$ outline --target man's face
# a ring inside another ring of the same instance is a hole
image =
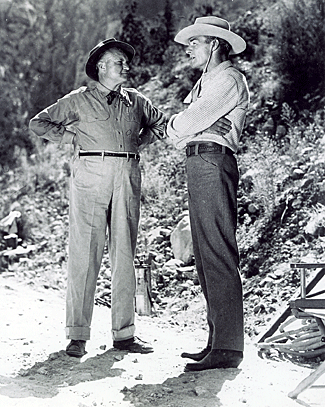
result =
[[[128,77],[129,67],[129,62],[127,56],[121,51],[117,50],[113,50],[106,53],[103,61],[105,64],[104,76],[109,80],[117,84],[120,84],[126,81]]]
[[[190,61],[192,68],[197,68],[203,70],[208,60],[210,52],[210,44],[206,43],[205,41],[205,37],[203,36],[196,36],[198,37],[193,37],[189,39],[189,44],[187,47],[186,52],[189,56]]]

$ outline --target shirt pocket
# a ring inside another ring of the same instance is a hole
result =
[[[133,108],[133,109],[127,108],[123,110],[123,119],[127,122],[131,123],[135,123],[140,124],[141,122],[141,116],[137,110]]]
[[[108,120],[110,118],[110,114],[106,111],[104,110],[96,112],[97,111],[94,111],[88,112],[84,114],[84,121],[87,123],[99,122]]]

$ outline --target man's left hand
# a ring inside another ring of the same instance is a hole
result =
[[[231,130],[232,126],[232,122],[226,118],[224,117],[219,118],[216,122],[207,129],[208,132],[221,136],[223,136],[225,135]]]

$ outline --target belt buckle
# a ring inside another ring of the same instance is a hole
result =
[[[200,144],[198,143],[191,145],[187,145],[186,150],[186,155],[189,156],[193,155],[193,154],[192,152],[194,148],[194,155],[198,155],[199,153],[199,148]]]

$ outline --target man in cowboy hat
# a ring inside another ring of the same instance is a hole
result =
[[[133,352],[146,353],[154,351],[149,345],[135,337],[134,312],[135,278],[134,262],[139,216],[141,177],[139,162],[139,152],[145,145],[163,137],[166,122],[163,114],[144,96],[134,89],[121,87],[128,77],[129,65],[136,51],[128,44],[112,38],[103,41],[91,50],[86,65],[86,74],[95,82],[89,86],[75,90],[38,114],[30,122],[30,131],[38,136],[54,142],[63,143],[73,143],[75,147],[72,169],[70,195],[68,276],[67,289],[66,336],[71,340],[66,351],[70,356],[81,357],[86,353],[85,346],[90,337],[90,330],[97,279],[100,268],[106,237],[106,229],[108,231],[111,272],[111,307],[113,346],[118,349]]]
[[[209,333],[206,347],[198,353],[184,353],[180,356],[194,360],[185,367],[185,371],[196,371],[208,369],[237,367],[242,360],[244,343],[242,285],[239,273],[239,258],[236,237],[238,169],[235,157],[249,102],[249,94],[245,78],[239,71],[232,66],[229,56],[241,53],[246,47],[245,41],[230,30],[228,22],[215,16],[197,18],[194,24],[184,28],[175,36],[175,41],[187,46],[186,50],[192,67],[203,70],[202,76],[184,101],[190,105],[187,109],[172,116],[167,126],[167,134],[174,142],[177,148],[186,148],[189,204],[191,227],[197,272],[207,304],[207,318]],[[226,135],[217,135],[213,130],[213,123],[223,116],[230,120],[232,127]]]

